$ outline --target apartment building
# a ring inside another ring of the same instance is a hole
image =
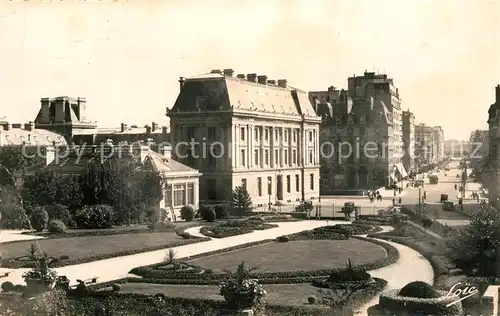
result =
[[[266,205],[270,203],[291,203],[319,198],[319,126],[322,120],[316,114],[306,92],[290,86],[285,79],[271,80],[265,75],[258,75],[254,73],[234,75],[233,69],[223,69],[189,78],[180,77],[180,92],[176,101],[172,108],[167,110],[167,115],[170,119],[172,145],[175,149],[173,155],[187,165],[200,170],[200,201],[227,201],[231,196],[233,189],[238,186],[246,187],[255,205]]]
[[[402,126],[403,132],[403,165],[407,171],[415,171],[415,117],[413,113],[408,110],[403,112],[403,122]]]
[[[500,144],[500,85],[495,86],[495,102],[490,107],[488,111],[488,123],[489,127],[488,131],[489,143],[489,147],[488,151],[489,157],[489,174],[490,176],[487,181],[483,185],[489,189],[489,202],[497,206],[499,201],[500,195],[500,154],[499,152]]]
[[[443,160],[445,156],[444,151],[444,132],[442,127],[440,126],[435,126],[433,127],[434,131],[435,151],[434,155],[434,159],[438,161],[442,161]]]
[[[321,165],[322,193],[327,194],[335,194],[347,191],[357,191],[393,185],[408,175],[402,163],[403,150],[402,139],[402,112],[398,89],[394,85],[393,81],[384,74],[380,75],[370,72],[365,72],[363,76],[355,76],[348,78],[348,90],[340,90],[332,86],[325,91],[316,91],[310,92],[310,98],[322,120],[320,138],[322,153]],[[334,147],[336,151],[332,154],[324,154],[327,147]],[[351,153],[345,153],[351,147]]]

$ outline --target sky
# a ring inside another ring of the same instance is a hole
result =
[[[500,0],[376,0],[286,0],[260,0],[108,1],[77,3],[69,1],[45,3],[41,0],[21,3],[0,1],[0,116],[6,116],[10,122],[28,122],[36,117],[42,97],[69,96],[87,98],[87,116],[103,127],[116,127],[122,122],[139,125],[154,123],[166,124],[165,107],[172,107],[179,92],[178,78],[202,74],[214,69],[232,68],[237,73],[252,73],[265,74],[271,79],[286,78],[291,85],[307,91],[326,90],[330,85],[346,89],[348,76],[362,75],[365,70],[389,74],[399,89],[403,107],[414,112],[418,123],[443,126],[445,138],[467,139],[472,129],[486,129],[487,110],[495,100],[495,86],[500,83]]]

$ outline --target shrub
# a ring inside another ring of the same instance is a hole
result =
[[[449,304],[457,301],[460,297],[456,296],[446,296],[444,292],[440,298],[426,298],[428,299],[411,297],[405,297],[398,294],[399,290],[389,290],[381,294],[379,300],[379,305],[381,309],[396,312],[393,314],[401,314],[401,311],[407,312],[407,314],[414,315],[463,315],[463,311],[461,301],[450,306]]]
[[[53,204],[45,206],[49,217],[49,221],[55,220],[59,220],[63,222],[65,226],[68,226],[71,222],[71,215],[67,207],[63,205],[59,204]]]
[[[426,217],[425,216],[422,220],[423,227],[427,229],[431,227],[433,222],[432,220]]]
[[[252,211],[252,202],[251,197],[248,192],[246,188],[243,186],[239,186],[234,189],[234,190],[232,194],[232,207],[233,211],[237,214],[234,215],[244,215]]]
[[[182,207],[180,211],[181,216],[181,220],[182,219],[188,222],[193,220],[195,216],[195,212],[192,206],[190,205],[186,205]]]
[[[40,232],[46,229],[49,220],[49,216],[45,208],[39,206],[34,208],[31,212],[30,221],[32,228],[37,231]]]
[[[11,292],[15,290],[15,287],[13,283],[8,281],[1,283],[1,288],[3,292]]]
[[[51,233],[56,234],[66,233],[66,226],[63,221],[59,220],[51,220],[49,223],[48,227],[48,231]]]
[[[371,275],[364,270],[355,268],[354,264],[349,258],[346,264],[346,268],[342,270],[338,270],[331,273],[327,281],[330,283],[355,282],[362,282],[370,280]]]
[[[290,241],[290,238],[288,236],[284,235],[285,236],[280,236],[276,239],[280,242],[286,242]]]
[[[161,232],[162,231],[172,231],[175,229],[176,225],[170,222],[165,222],[161,221],[163,222],[156,222],[155,224],[149,225],[147,227],[153,231]]]
[[[316,303],[317,299],[315,296],[309,296],[307,299],[308,303],[311,304],[311,305]]]
[[[121,285],[117,283],[116,283],[112,285],[112,290],[116,292],[121,290]]]
[[[29,228],[29,224],[28,217],[24,209],[20,206],[13,204],[6,204],[0,206],[0,212],[1,216],[0,221],[0,227],[8,229],[24,229]]]
[[[405,286],[399,291],[399,295],[405,297],[424,298],[422,299],[433,298],[437,298],[442,295],[430,285],[424,282],[420,281],[416,281],[410,283]]]
[[[192,235],[187,232],[183,232],[178,235],[184,239],[191,239]]]
[[[93,206],[86,206],[77,212],[74,219],[76,223],[78,228],[93,229],[98,229],[111,228],[114,222],[115,214],[113,208],[107,205],[95,205]]]
[[[211,208],[207,208],[202,214],[202,219],[207,221],[210,222],[214,222],[216,218],[216,214],[214,210]]]
[[[214,205],[214,209],[216,216],[217,219],[223,219],[228,217],[227,206],[225,205],[220,204],[215,206]]]

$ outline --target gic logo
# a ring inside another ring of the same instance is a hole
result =
[[[452,286],[446,296],[456,296],[460,297],[459,299],[455,301],[448,304],[447,303],[447,307],[451,306],[461,301],[478,293],[479,293],[479,290],[474,286],[467,283],[461,284],[463,283],[459,282]]]

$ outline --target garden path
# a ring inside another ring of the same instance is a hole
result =
[[[166,249],[154,251],[102,260],[76,265],[67,266],[55,269],[59,275],[66,275],[71,281],[71,285],[76,285],[76,279],[89,279],[94,277],[98,277],[98,282],[105,282],[130,276],[128,272],[135,267],[157,263],[164,261],[166,256]],[[273,239],[279,236],[316,228],[327,225],[327,221],[299,221],[300,222],[290,222],[276,223],[279,227],[221,239],[213,239],[209,241],[186,245],[172,248],[177,252],[177,258],[182,258],[248,243],[268,239]],[[30,269],[14,269],[9,276],[0,279],[1,282],[9,281],[15,284],[24,284],[22,274]],[[332,225],[346,222],[341,221],[328,221]],[[202,227],[198,227],[190,230],[195,232]],[[102,240],[105,242],[105,235]]]
[[[42,239],[46,237],[44,237],[31,235],[21,234],[27,230],[0,230],[0,244],[5,242],[21,240],[29,240]],[[0,276],[1,276],[12,271],[12,269],[2,268],[0,266]],[[3,282],[8,281],[6,277],[0,277],[0,283]],[[1,246],[0,248],[0,256],[1,254]]]
[[[395,289],[399,289],[411,282],[416,281],[423,281],[433,285],[434,274],[432,267],[429,261],[424,258],[420,253],[410,248],[397,243],[390,242],[380,239],[376,239],[380,241],[385,242],[395,247],[400,252],[400,259],[394,264],[379,269],[368,271],[372,276],[384,279],[388,282],[387,286],[384,290]],[[367,309],[372,306],[378,304],[379,295],[377,295],[369,302],[360,308],[355,314],[358,316],[367,316]],[[391,231],[392,227],[383,225],[384,231]]]

